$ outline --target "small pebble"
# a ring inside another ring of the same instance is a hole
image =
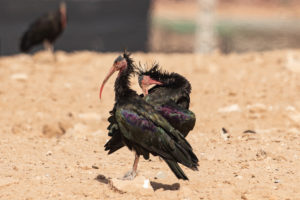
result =
[[[223,126],[222,130],[224,134],[228,133],[228,132]]]
[[[156,174],[155,179],[162,179],[166,178],[166,174],[164,172],[160,171]]]
[[[224,128],[222,128],[222,130],[220,132],[222,138],[226,141],[230,138],[230,135],[229,135],[227,130]]]
[[[256,134],[256,132],[252,130],[246,130],[242,133],[249,133]]]
[[[148,189],[150,184],[150,183],[149,179],[145,179],[147,180],[144,180],[143,188]]]
[[[225,113],[236,112],[240,112],[241,110],[238,104],[234,104],[226,107],[220,108],[219,107],[218,112]]]

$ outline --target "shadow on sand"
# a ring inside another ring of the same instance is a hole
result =
[[[180,185],[179,183],[169,184],[163,184],[158,182],[150,181],[150,183],[154,191],[155,191],[162,188],[164,190],[172,190],[170,191],[178,190],[180,189]]]
[[[153,181],[150,181],[150,184],[154,191],[159,190],[157,189],[169,190],[173,191],[178,190],[180,189],[180,185],[179,183],[169,184],[165,184]],[[112,185],[110,178],[106,178],[104,175],[100,174],[94,179],[101,183],[108,184],[108,185]]]
[[[101,183],[107,184],[111,181],[103,175],[101,174],[100,174],[94,179],[100,182]]]

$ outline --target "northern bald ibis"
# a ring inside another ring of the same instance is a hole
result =
[[[50,50],[53,54],[53,44],[58,37],[63,31],[65,29],[67,22],[66,9],[66,5],[64,2],[60,4],[59,10],[58,10],[54,12],[50,12],[40,17],[29,26],[28,30],[26,30],[21,39],[20,48],[21,52],[28,52],[32,47],[42,43],[44,43],[44,48]]]
[[[180,74],[172,72],[173,73],[169,73],[160,69],[158,64],[157,64],[147,70],[143,69],[140,66],[138,69],[138,81],[141,88],[142,88],[145,101],[154,106],[156,110],[168,120],[171,125],[178,130],[185,136],[193,129],[195,124],[196,120],[195,114],[189,110],[191,86],[188,80]],[[154,84],[156,85],[149,90],[149,86],[153,85]]]
[[[180,163],[193,170],[197,170],[198,162],[198,158],[193,152],[192,148],[181,133],[177,130],[161,115],[157,112],[151,104],[149,104],[134,91],[130,88],[130,84],[129,80],[134,71],[133,61],[126,52],[121,56],[119,56],[115,61],[107,76],[105,78],[101,86],[100,93],[100,99],[105,84],[114,72],[119,71],[118,77],[115,82],[115,106],[114,113],[116,123],[119,129],[119,136],[124,144],[131,150],[135,151],[135,158],[132,170],[127,173],[124,177],[124,179],[133,179],[136,175],[137,167],[140,154],[146,159],[149,159],[149,154],[160,157],[167,163],[169,167],[178,179],[188,180],[188,178],[177,163]],[[111,139],[113,141],[114,134]]]

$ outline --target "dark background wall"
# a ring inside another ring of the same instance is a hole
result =
[[[66,0],[67,8],[68,23],[64,32],[55,44],[55,49],[68,51],[81,50],[90,50],[106,52],[109,51],[122,51],[125,47],[130,51],[148,51],[148,35],[151,0]],[[58,9],[60,0],[0,0],[0,55],[5,55],[19,53],[19,43],[21,36],[28,26],[33,21],[38,17],[49,11]],[[34,52],[42,48],[41,45],[30,52]]]

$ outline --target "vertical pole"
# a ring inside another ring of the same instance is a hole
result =
[[[216,43],[215,30],[214,32],[215,26],[215,10],[217,2],[217,0],[197,0],[198,11],[197,15],[196,24],[195,45],[194,50],[195,53],[210,53],[215,49]]]

